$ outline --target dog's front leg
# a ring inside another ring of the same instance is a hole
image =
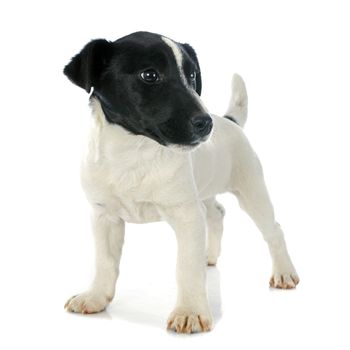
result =
[[[181,333],[190,333],[206,331],[210,330],[212,321],[208,303],[206,288],[206,230],[205,217],[202,206],[198,203],[194,203],[190,205],[183,205],[179,207],[168,208],[165,212],[166,219],[175,231],[178,245],[177,264],[177,275],[178,293],[176,306],[168,320],[168,329]]]
[[[115,285],[119,272],[119,266],[124,239],[125,225],[123,220],[119,219],[111,221],[107,216],[102,208],[94,208],[92,220],[93,224],[93,231],[95,240],[96,256],[96,266],[95,277],[91,286],[88,291],[72,297],[66,302],[65,308],[69,311],[87,314],[103,311],[113,298],[115,293]]]

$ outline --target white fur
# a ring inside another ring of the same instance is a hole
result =
[[[245,84],[242,78],[238,74],[234,74],[232,78],[231,97],[229,105],[227,110],[226,115],[234,117],[235,121],[243,128],[245,124],[247,119],[248,105],[248,98],[246,89]]]
[[[162,37],[162,39],[171,49],[173,53],[177,66],[180,78],[183,84],[187,89],[193,96],[197,103],[203,111],[207,111],[207,109],[203,103],[194,89],[190,86],[189,85],[187,80],[185,76],[185,73],[183,69],[183,54],[180,48],[177,43],[166,37]]]
[[[242,208],[249,214],[261,231],[269,247],[273,264],[273,274],[272,281],[274,286],[286,288],[295,286],[298,278],[287,251],[281,228],[275,220],[273,208],[266,189],[260,162],[240,127],[234,123],[224,118],[213,116],[213,131],[210,139],[191,152],[175,152],[146,137],[132,135],[120,126],[107,123],[99,103],[96,99],[92,101],[93,125],[87,154],[82,166],[82,181],[87,197],[93,208],[93,217],[96,246],[96,277],[89,291],[69,300],[67,306],[68,310],[79,312],[96,312],[105,308],[114,295],[114,288],[117,277],[124,235],[124,222],[143,223],[161,220],[167,221],[175,231],[178,244],[177,279],[178,283],[178,293],[177,304],[169,319],[169,328],[179,331],[193,332],[207,330],[211,328],[211,317],[206,294],[206,258],[210,264],[215,264],[219,254],[222,231],[223,208],[216,202],[215,197],[218,193],[230,192],[236,195]],[[241,104],[241,99],[232,98],[230,110],[234,117],[242,121],[246,119],[246,107]],[[206,231],[208,231],[208,243],[206,256]],[[244,84],[238,83],[238,88],[241,92]],[[233,95],[237,96],[237,91],[233,91]]]
[[[166,37],[162,37],[162,40],[172,49],[176,62],[179,73],[182,81],[185,86],[188,86],[183,69],[183,55],[180,49],[176,43],[172,40]]]

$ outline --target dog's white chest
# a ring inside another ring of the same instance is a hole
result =
[[[127,222],[136,223],[142,223],[158,221],[161,219],[156,207],[151,200],[154,196],[153,185],[149,175],[146,175],[142,168],[124,172],[122,166],[116,167],[115,164],[107,161],[83,165],[82,179],[82,183],[88,198],[91,204],[99,206],[105,210],[110,218],[120,218]]]
[[[159,147],[155,148],[155,142],[143,137],[128,134],[122,128],[111,125],[104,125],[101,131],[97,126],[92,131],[87,155],[82,165],[82,184],[90,204],[103,208],[111,219],[120,218],[127,222],[136,223],[144,223],[162,220],[158,204],[165,201],[171,205],[173,200],[177,203],[182,201],[181,195],[184,187],[176,180],[183,164],[182,156],[176,156],[164,148]],[[181,191],[173,188],[180,186]]]
[[[117,217],[122,219],[126,222],[135,223],[147,223],[151,222],[160,221],[161,217],[155,205],[149,202],[141,202],[133,201],[132,199],[123,197],[115,197],[106,204],[108,208],[110,218]]]

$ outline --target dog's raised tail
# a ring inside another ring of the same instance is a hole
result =
[[[236,123],[243,128],[245,124],[247,119],[248,105],[248,98],[245,84],[243,80],[240,75],[234,74],[232,78],[231,91],[231,96],[229,105],[224,117],[231,120]]]

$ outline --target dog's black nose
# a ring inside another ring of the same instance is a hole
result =
[[[198,116],[192,118],[191,120],[194,130],[195,133],[201,136],[204,136],[210,133],[211,130],[213,125],[212,120],[212,119],[207,113],[206,115]]]

